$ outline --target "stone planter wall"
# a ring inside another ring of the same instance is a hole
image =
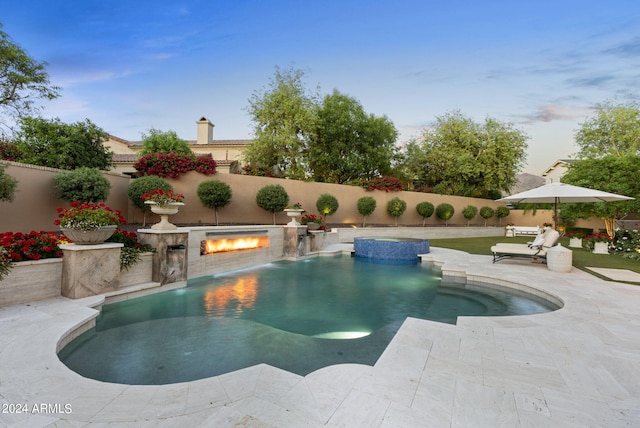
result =
[[[14,263],[13,267],[5,278],[0,281],[0,307],[26,303],[39,300],[60,296],[62,269],[62,258],[55,258],[36,261],[29,261]]]
[[[120,270],[120,283],[119,287],[122,288],[139,284],[147,283],[152,281],[152,259],[153,253],[150,252],[141,254],[141,260],[127,270]]]

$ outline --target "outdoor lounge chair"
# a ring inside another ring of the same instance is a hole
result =
[[[546,260],[546,254],[548,249],[556,245],[560,237],[560,233],[554,229],[546,230],[543,234],[537,236],[533,242],[526,244],[499,243],[491,247],[493,255],[493,264],[506,258],[526,258]]]

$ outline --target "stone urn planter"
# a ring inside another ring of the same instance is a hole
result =
[[[151,206],[150,208],[152,212],[160,216],[161,221],[150,228],[153,230],[176,230],[178,227],[168,221],[168,216],[178,213],[180,206],[186,205],[182,202],[171,202],[166,204],[160,205],[155,202],[151,201],[145,201],[145,203]]]
[[[297,218],[301,216],[304,211],[303,209],[284,209],[284,212],[286,212],[288,216],[292,218],[292,219],[288,224],[287,222],[287,226],[294,227],[301,226],[301,225],[297,220]]]
[[[108,239],[116,232],[117,225],[107,225],[109,226],[104,226],[91,230],[87,230],[87,231],[75,229],[61,227],[61,230],[67,238],[69,238],[75,245],[96,245],[104,243]]]
[[[310,230],[319,230],[322,225],[319,223],[314,222],[310,222],[306,224],[309,231]]]
[[[510,225],[508,225],[505,227],[506,231],[505,236],[508,237],[514,237],[514,227]]]

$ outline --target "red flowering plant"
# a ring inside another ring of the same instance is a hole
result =
[[[124,224],[127,223],[119,210],[113,210],[103,203],[95,203],[74,201],[70,203],[70,208],[57,208],[59,218],[53,222],[63,228],[87,231],[96,229],[103,226]]]
[[[15,232],[7,232],[0,234],[0,247],[4,249],[9,260],[14,262],[62,257],[62,252],[58,246],[61,243],[67,242],[65,237],[52,232],[38,231],[32,231],[28,233]]]
[[[383,190],[386,192],[398,191],[402,191],[403,189],[402,181],[396,177],[390,176],[385,176],[381,177],[377,177],[373,179],[366,182],[364,186],[366,190]]]
[[[143,156],[134,164],[134,168],[138,171],[137,176],[153,175],[161,177],[176,178],[190,171],[195,171],[207,175],[215,174],[217,165],[211,154],[199,156],[195,156],[192,154],[184,154],[156,152]]]
[[[590,250],[593,250],[596,242],[606,242],[611,244],[612,240],[606,232],[598,232],[587,236],[583,241],[583,246]]]
[[[322,224],[322,217],[318,215],[312,214],[305,214],[301,216],[300,223],[304,225],[308,224],[309,223],[315,223]]]
[[[184,194],[176,193],[172,190],[165,190],[159,188],[143,194],[141,198],[145,203],[152,202],[156,204],[161,206],[166,205],[170,203],[183,202],[184,198]]]

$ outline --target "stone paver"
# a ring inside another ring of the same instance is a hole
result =
[[[71,426],[256,427],[493,427],[500,426],[607,427],[640,426],[640,287],[601,280],[575,268],[569,273],[549,272],[545,266],[514,260],[492,265],[490,257],[434,248],[428,258],[442,269],[444,278],[473,283],[491,282],[523,289],[535,288],[537,294],[554,297],[565,304],[556,312],[531,316],[460,318],[455,326],[408,318],[374,367],[350,364],[327,367],[303,377],[263,364],[216,377],[180,384],[156,386],[117,385],[86,379],[67,369],[55,356],[58,341],[68,331],[97,315],[95,310],[64,298],[56,298],[0,309],[0,426],[17,427]]]

